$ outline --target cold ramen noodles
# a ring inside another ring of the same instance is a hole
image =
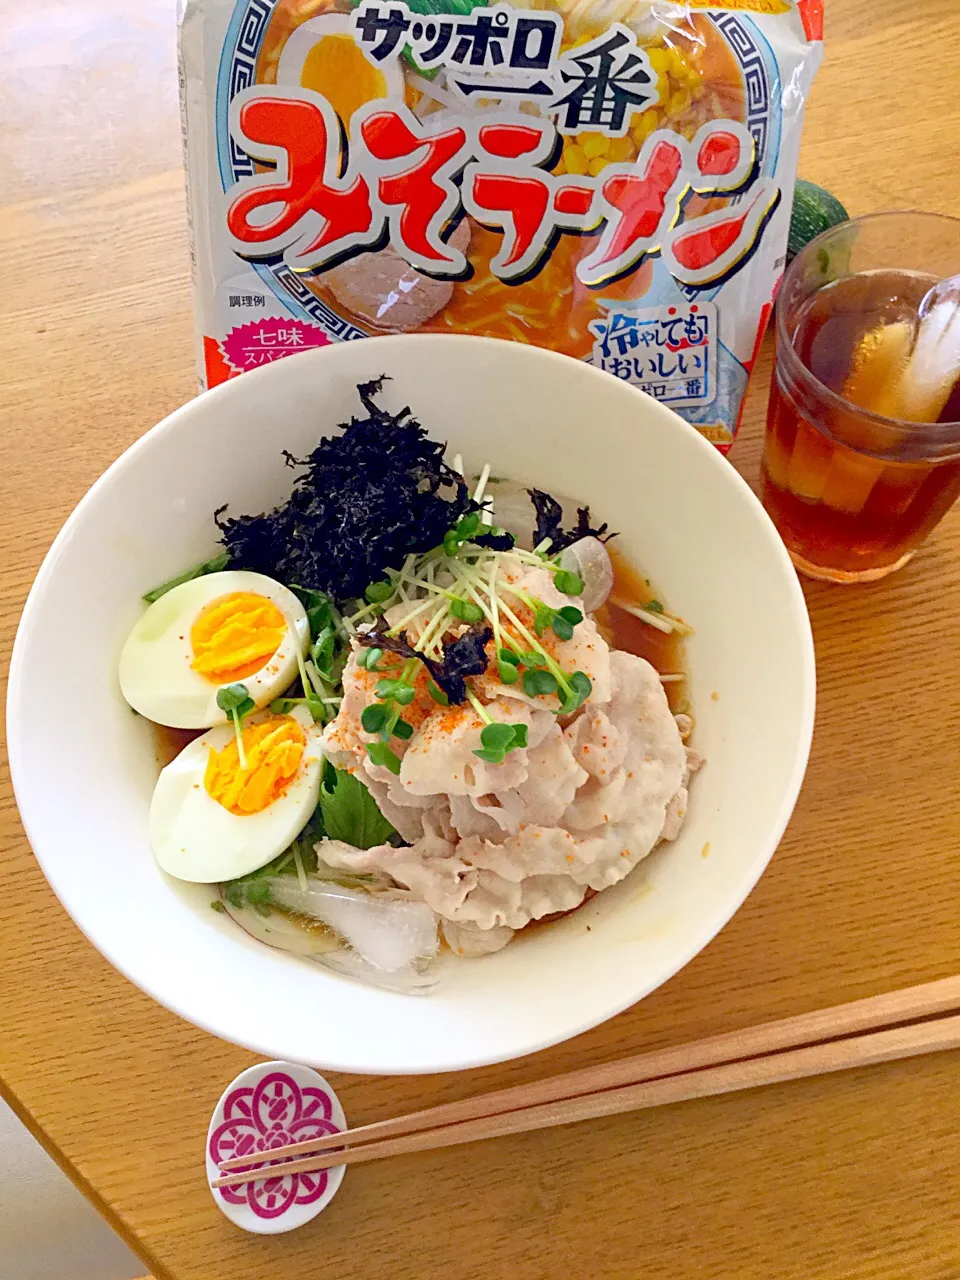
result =
[[[567,913],[626,877],[658,844],[675,839],[685,818],[689,778],[701,761],[688,742],[693,725],[683,676],[685,625],[616,549],[616,534],[584,507],[483,471],[471,480],[406,411],[394,416],[383,407],[380,381],[358,388],[364,412],[302,459],[286,458],[300,472],[288,501],[274,511],[248,516],[224,507],[212,514],[222,547],[215,555],[144,595],[146,608],[122,647],[118,675],[126,701],[158,728],[164,756],[149,811],[149,840],[160,867],[175,878],[215,886],[212,905],[257,939],[371,983],[401,991],[428,991],[442,950],[467,959],[498,951],[528,925]]]
[[[745,386],[782,271],[804,98],[820,55],[820,0],[734,0],[728,5],[641,0],[532,0],[528,6],[441,0],[186,0],[181,26],[181,74],[193,237],[201,382],[208,386],[306,347],[395,332],[466,332],[537,343],[597,365],[677,409],[722,448],[733,440]]]

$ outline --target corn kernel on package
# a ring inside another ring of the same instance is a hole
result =
[[[821,52],[822,0],[687,0],[495,0],[183,0],[180,22],[181,86],[190,201],[201,384],[209,386],[306,347],[397,332],[474,333],[540,344],[596,365],[675,408],[723,450],[734,437],[746,384],[783,267],[804,101]]]

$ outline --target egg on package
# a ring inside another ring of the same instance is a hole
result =
[[[199,577],[170,590],[148,607],[127,638],[119,660],[119,681],[124,697],[137,712],[159,724],[182,729],[203,729],[226,722],[229,715],[216,704],[219,690],[224,686],[241,682],[258,709],[266,705],[291,685],[298,672],[298,648],[302,655],[309,645],[309,626],[303,606],[289,589],[262,574],[230,570]]]
[[[243,758],[242,762],[233,724],[216,726],[190,743],[160,774],[150,806],[149,831],[151,846],[161,869],[180,879],[204,883],[220,882],[245,875],[263,866],[289,846],[306,825],[318,803],[322,763],[320,730],[305,707],[297,706],[289,715],[275,716],[267,712],[251,713],[242,723]]]
[[[351,14],[328,13],[306,20],[291,33],[280,56],[277,73],[277,84],[306,88],[320,94],[329,101],[348,131],[353,113],[368,101],[389,97],[402,100],[404,92],[403,76],[397,63],[377,66],[368,59],[357,40]]]

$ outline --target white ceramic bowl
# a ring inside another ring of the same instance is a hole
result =
[[[33,586],[17,635],[8,700],[8,740],[17,798],[30,841],[53,889],[86,936],[134,983],[192,1023],[268,1056],[354,1072],[428,1072],[472,1067],[528,1053],[575,1035],[622,1011],[665,981],[707,944],[743,902],[774,852],[796,800],[806,764],[814,714],[814,658],[804,599],[779,537],[748,487],[725,459],[671,411],[601,371],[534,347],[468,337],[415,335],[331,346],[277,362],[198,397],[149,431],[89,490],[56,539]],[[228,501],[234,513],[258,511],[286,497],[293,479],[280,450],[300,456],[358,409],[356,383],[389,373],[384,404],[411,407],[429,432],[477,469],[488,459],[497,473],[581,498],[621,533],[621,543],[696,630],[688,648],[697,745],[708,761],[693,783],[689,816],[680,838],[576,913],[481,961],[447,960],[438,991],[426,998],[396,995],[354,984],[252,941],[210,907],[211,889],[177,882],[161,874],[147,844],[148,803],[157,774],[152,730],[123,703],[115,672],[120,645],[140,610],[140,593],[215,551],[212,511]]]

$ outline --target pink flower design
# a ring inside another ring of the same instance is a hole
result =
[[[267,1075],[255,1086],[234,1089],[225,1100],[222,1121],[210,1137],[210,1156],[216,1164],[233,1157],[251,1155],[251,1168],[263,1158],[261,1154],[284,1145],[338,1132],[338,1127],[331,1121],[332,1105],[329,1095],[321,1089],[310,1087],[302,1089],[290,1075],[277,1071]],[[281,1172],[285,1160],[276,1161],[277,1175],[269,1179],[218,1190],[219,1194],[231,1204],[246,1204],[260,1218],[277,1218],[293,1205],[314,1203],[327,1189],[328,1172],[286,1175]]]

